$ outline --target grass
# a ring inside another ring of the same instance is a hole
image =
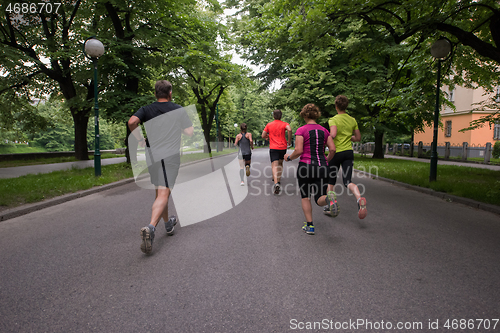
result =
[[[35,175],[32,174],[10,179],[0,179],[0,206],[4,206],[4,208],[10,208],[24,204],[36,202],[62,195],[75,192],[110,183],[123,179],[133,177],[132,169],[128,164],[124,163],[102,166],[102,177],[94,177],[94,168],[74,169],[62,171],[56,171],[51,173]]]
[[[45,148],[35,147],[23,144],[0,144],[0,154],[6,154],[27,153],[44,152],[48,151]]]
[[[75,157],[71,156],[61,157],[41,158],[26,160],[0,161],[0,168],[23,166],[55,163],[72,162],[79,161]],[[101,153],[101,159],[120,157],[124,157],[126,155],[122,154],[106,153]],[[93,155],[91,155],[89,159],[93,160]]]
[[[354,163],[355,169],[366,171],[376,175],[409,184],[433,189],[433,190],[449,194],[467,198],[486,203],[500,205],[500,171],[469,167],[456,166],[452,165],[438,165],[437,182],[429,182],[430,163],[418,162],[388,158],[380,160],[364,157],[356,155]]]
[[[484,157],[480,157],[472,158],[469,157],[465,162],[484,163]],[[496,165],[500,165],[500,158],[491,158],[489,164]],[[451,157],[447,160],[459,162],[463,162],[461,157]],[[443,156],[439,155],[441,156],[438,156],[440,160],[445,160]],[[414,152],[413,157],[419,157],[417,156],[417,152]],[[405,153],[404,155],[405,157],[409,157],[409,153]],[[430,159],[430,155],[426,157],[426,158]],[[399,152],[396,156],[400,156]]]
[[[58,196],[79,191],[133,177],[133,173],[130,165],[126,163],[121,163],[117,164],[102,166],[101,173],[101,177],[95,177],[93,167],[82,169],[73,169],[42,174],[34,175],[27,175],[15,178],[0,179],[0,210],[11,208],[25,204],[37,202]],[[200,153],[182,155],[181,163],[185,163],[208,158],[210,154]],[[211,156],[217,156],[229,154],[236,152],[236,149],[225,149],[221,152],[213,152]],[[54,163],[52,157],[48,163]],[[108,154],[110,155],[117,156],[114,154]]]

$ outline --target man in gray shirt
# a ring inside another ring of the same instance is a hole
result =
[[[186,112],[181,106],[172,102],[172,86],[170,82],[165,80],[160,80],[155,83],[155,94],[157,101],[149,105],[141,107],[128,121],[128,125],[133,135],[139,140],[138,144],[142,147],[146,147],[146,156],[151,182],[155,187],[156,195],[152,208],[151,222],[148,226],[141,228],[141,250],[148,255],[152,252],[152,246],[156,227],[163,216],[167,233],[172,236],[177,221],[176,217],[168,218],[168,201],[177,176],[180,163],[180,155],[181,133],[192,137],[194,130],[193,125]],[[144,139],[135,131],[140,123],[144,123],[148,137]]]

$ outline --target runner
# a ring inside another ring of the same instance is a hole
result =
[[[238,157],[240,165],[240,170],[241,186],[244,186],[244,173],[243,169],[246,168],[246,177],[250,176],[251,152],[254,149],[252,137],[251,133],[247,133],[247,127],[246,123],[242,123],[240,126],[241,133],[236,136],[235,141],[235,146],[239,146]]]
[[[283,166],[283,160],[288,146],[291,146],[291,135],[292,129],[288,123],[281,121],[282,113],[280,110],[273,110],[273,116],[275,120],[267,124],[262,134],[262,138],[269,139],[270,145],[270,157],[274,184],[272,190],[274,194],[281,194],[281,182],[280,184]],[[284,133],[288,130],[288,141],[286,138]]]
[[[328,130],[316,123],[321,114],[319,108],[313,104],[308,104],[301,110],[300,115],[307,124],[297,129],[296,133],[295,150],[290,154],[285,154],[285,160],[290,161],[300,157],[299,165],[297,171],[297,177],[301,195],[301,203],[306,221],[302,227],[303,231],[310,235],[315,235],[315,230],[312,217],[312,208],[310,197],[313,196],[317,205],[322,206],[326,205],[331,210],[335,210],[336,203],[333,198],[334,192],[327,192],[328,182],[328,162],[331,161],[335,153],[335,146]],[[325,159],[325,145],[330,149],[328,155]]]
[[[142,123],[146,123],[154,118],[155,123],[165,124],[161,131],[149,134],[147,139],[136,137],[140,146],[145,147],[148,153],[146,155],[151,182],[155,187],[155,200],[152,206],[151,220],[148,226],[141,228],[140,234],[142,241],[140,250],[146,254],[151,254],[157,224],[163,217],[167,235],[173,235],[174,227],[177,223],[177,217],[168,217],[168,201],[177,176],[181,158],[179,153],[182,133],[192,137],[194,130],[193,126],[184,108],[172,102],[172,86],[170,82],[165,80],[160,80],[155,83],[155,94],[157,101],[149,105],[141,107],[128,121],[128,126],[135,136],[134,130]]]
[[[330,174],[328,190],[333,191],[336,183],[337,175],[342,165],[343,185],[350,190],[356,198],[358,205],[358,217],[363,220],[367,215],[366,199],[361,196],[358,186],[351,182],[352,178],[353,164],[354,156],[351,142],[361,141],[361,135],[356,120],[345,112],[349,103],[347,96],[338,95],[335,100],[335,105],[338,114],[333,117],[329,120],[330,134],[334,141],[337,150],[330,167]],[[334,217],[338,215],[339,211],[337,205],[337,210],[329,212]],[[327,208],[325,207],[325,213]]]

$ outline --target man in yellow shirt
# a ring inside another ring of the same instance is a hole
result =
[[[329,180],[328,191],[333,191],[338,173],[342,165],[342,174],[344,186],[350,190],[356,198],[358,205],[358,218],[363,219],[367,216],[366,200],[360,193],[358,186],[351,182],[354,156],[351,142],[361,141],[361,135],[356,120],[345,112],[349,102],[346,96],[338,95],[335,100],[336,109],[338,114],[333,117],[329,120],[330,134],[334,140],[336,151],[335,155],[329,165],[330,169],[329,174]],[[335,217],[339,214],[338,205],[335,205],[338,209],[330,213]]]

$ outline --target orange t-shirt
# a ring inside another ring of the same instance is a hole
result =
[[[266,125],[264,131],[269,134],[270,148],[271,149],[283,150],[287,149],[287,141],[285,135],[286,128],[289,124],[280,120],[274,120]]]

